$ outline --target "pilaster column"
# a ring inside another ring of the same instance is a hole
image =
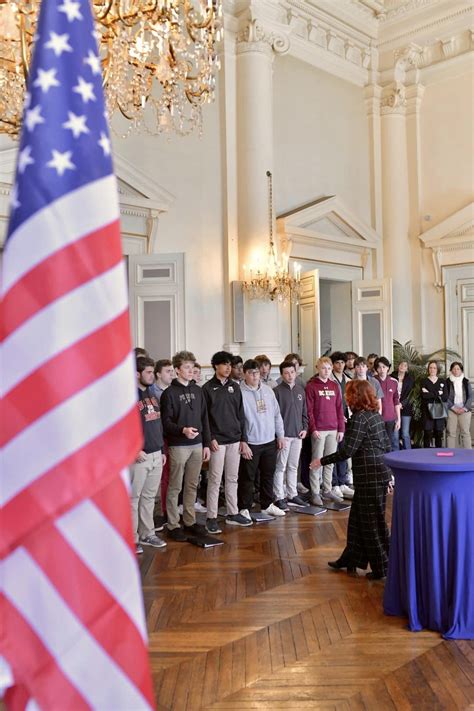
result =
[[[381,106],[382,170],[383,212],[384,274],[392,278],[393,312],[393,335],[397,340],[404,342],[413,338],[411,250],[409,238],[409,196],[406,123],[406,103],[405,88],[401,82],[396,81],[383,91]]]
[[[421,348],[426,341],[423,336],[422,315],[424,294],[421,283],[422,264],[420,247],[418,237],[422,230],[422,207],[423,201],[421,168],[422,164],[421,153],[421,142],[420,111],[425,87],[418,83],[406,87],[406,122],[408,166],[408,179],[410,203],[409,220],[409,234],[412,258],[413,308],[413,334],[412,339],[416,347]]]
[[[274,52],[286,52],[289,44],[286,38],[266,29],[258,19],[252,19],[237,37],[237,85],[238,219],[240,274],[243,279],[243,264],[250,265],[260,259],[262,266],[266,264],[269,240],[269,204],[267,170],[273,171],[273,73],[272,64]],[[243,356],[251,356],[264,351],[275,364],[282,358],[281,347],[279,312],[277,303],[246,299],[246,340],[241,349]]]

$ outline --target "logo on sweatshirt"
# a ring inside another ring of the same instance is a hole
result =
[[[301,401],[302,399],[302,394],[298,394],[297,397],[297,399]]]
[[[179,399],[180,401],[184,402],[189,405],[189,403],[190,405],[192,400],[195,400],[195,394],[193,393],[187,393],[179,395]]]
[[[337,395],[336,394],[333,390],[325,388],[323,390],[319,390],[318,393],[320,397],[324,397],[325,399],[330,400],[331,397],[335,397]]]
[[[234,391],[234,388],[231,386],[228,387],[228,392],[231,393],[235,392]]]

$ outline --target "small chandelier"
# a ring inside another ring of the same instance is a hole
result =
[[[127,135],[133,130],[143,130],[153,134],[173,131],[184,136],[196,129],[202,131],[202,105],[214,101],[216,76],[220,65],[215,46],[220,39],[222,23],[222,0],[91,0],[96,18],[96,27],[106,100],[109,116],[122,116],[127,128],[121,135]],[[0,131],[15,136],[19,133],[23,109],[24,96],[41,0],[0,0]]]
[[[243,265],[244,277],[241,287],[250,299],[254,299],[298,303],[301,295],[301,265],[296,262],[293,263],[293,274],[290,273],[288,256],[284,252],[280,263],[277,257],[273,233],[273,200],[272,173],[267,171],[269,194],[269,246],[266,265],[262,268],[259,264],[248,267]]]

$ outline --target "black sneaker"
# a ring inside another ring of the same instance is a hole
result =
[[[183,530],[184,534],[193,535],[203,536],[207,535],[207,530],[205,526],[195,523],[190,526],[183,525]]]
[[[214,534],[222,533],[222,529],[220,529],[216,518],[213,519],[207,519],[206,524],[206,529],[209,533]]]
[[[248,516],[241,514],[243,513],[239,513],[234,515],[228,515],[226,518],[226,525],[241,526],[245,527],[253,525],[253,521],[250,517],[250,513]],[[248,510],[245,511],[248,513]]]
[[[289,511],[289,508],[287,503],[285,499],[281,499],[274,502],[274,505],[278,508],[283,511]]]
[[[176,527],[178,528],[168,529],[168,530],[167,534],[170,539],[175,541],[182,542],[187,542],[187,537],[186,535],[180,527]]]
[[[304,499],[299,496],[295,496],[294,498],[288,500],[287,502],[289,507],[304,507],[308,506],[308,504]]]

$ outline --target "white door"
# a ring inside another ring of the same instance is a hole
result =
[[[464,279],[459,279],[457,285],[458,313],[458,327],[459,339],[458,348],[462,358],[465,376],[474,382],[474,277]]]
[[[353,350],[361,355],[367,356],[370,352],[386,356],[391,362],[393,347],[392,307],[392,290],[391,279],[387,278],[380,279],[352,281],[352,308]]]
[[[443,279],[445,283],[445,303],[446,337],[446,347],[459,353],[464,366],[464,374],[474,383],[474,270],[472,264],[443,267]]]
[[[154,359],[170,358],[174,353],[185,347],[184,328],[184,254],[155,254],[147,255],[139,254],[126,257],[128,270],[130,313],[132,340],[135,345],[145,348]]]
[[[316,361],[320,355],[320,307],[319,284],[319,269],[307,272],[304,272],[301,277],[301,296],[298,307],[298,350],[305,366],[304,377],[306,382],[314,373],[314,366]]]

